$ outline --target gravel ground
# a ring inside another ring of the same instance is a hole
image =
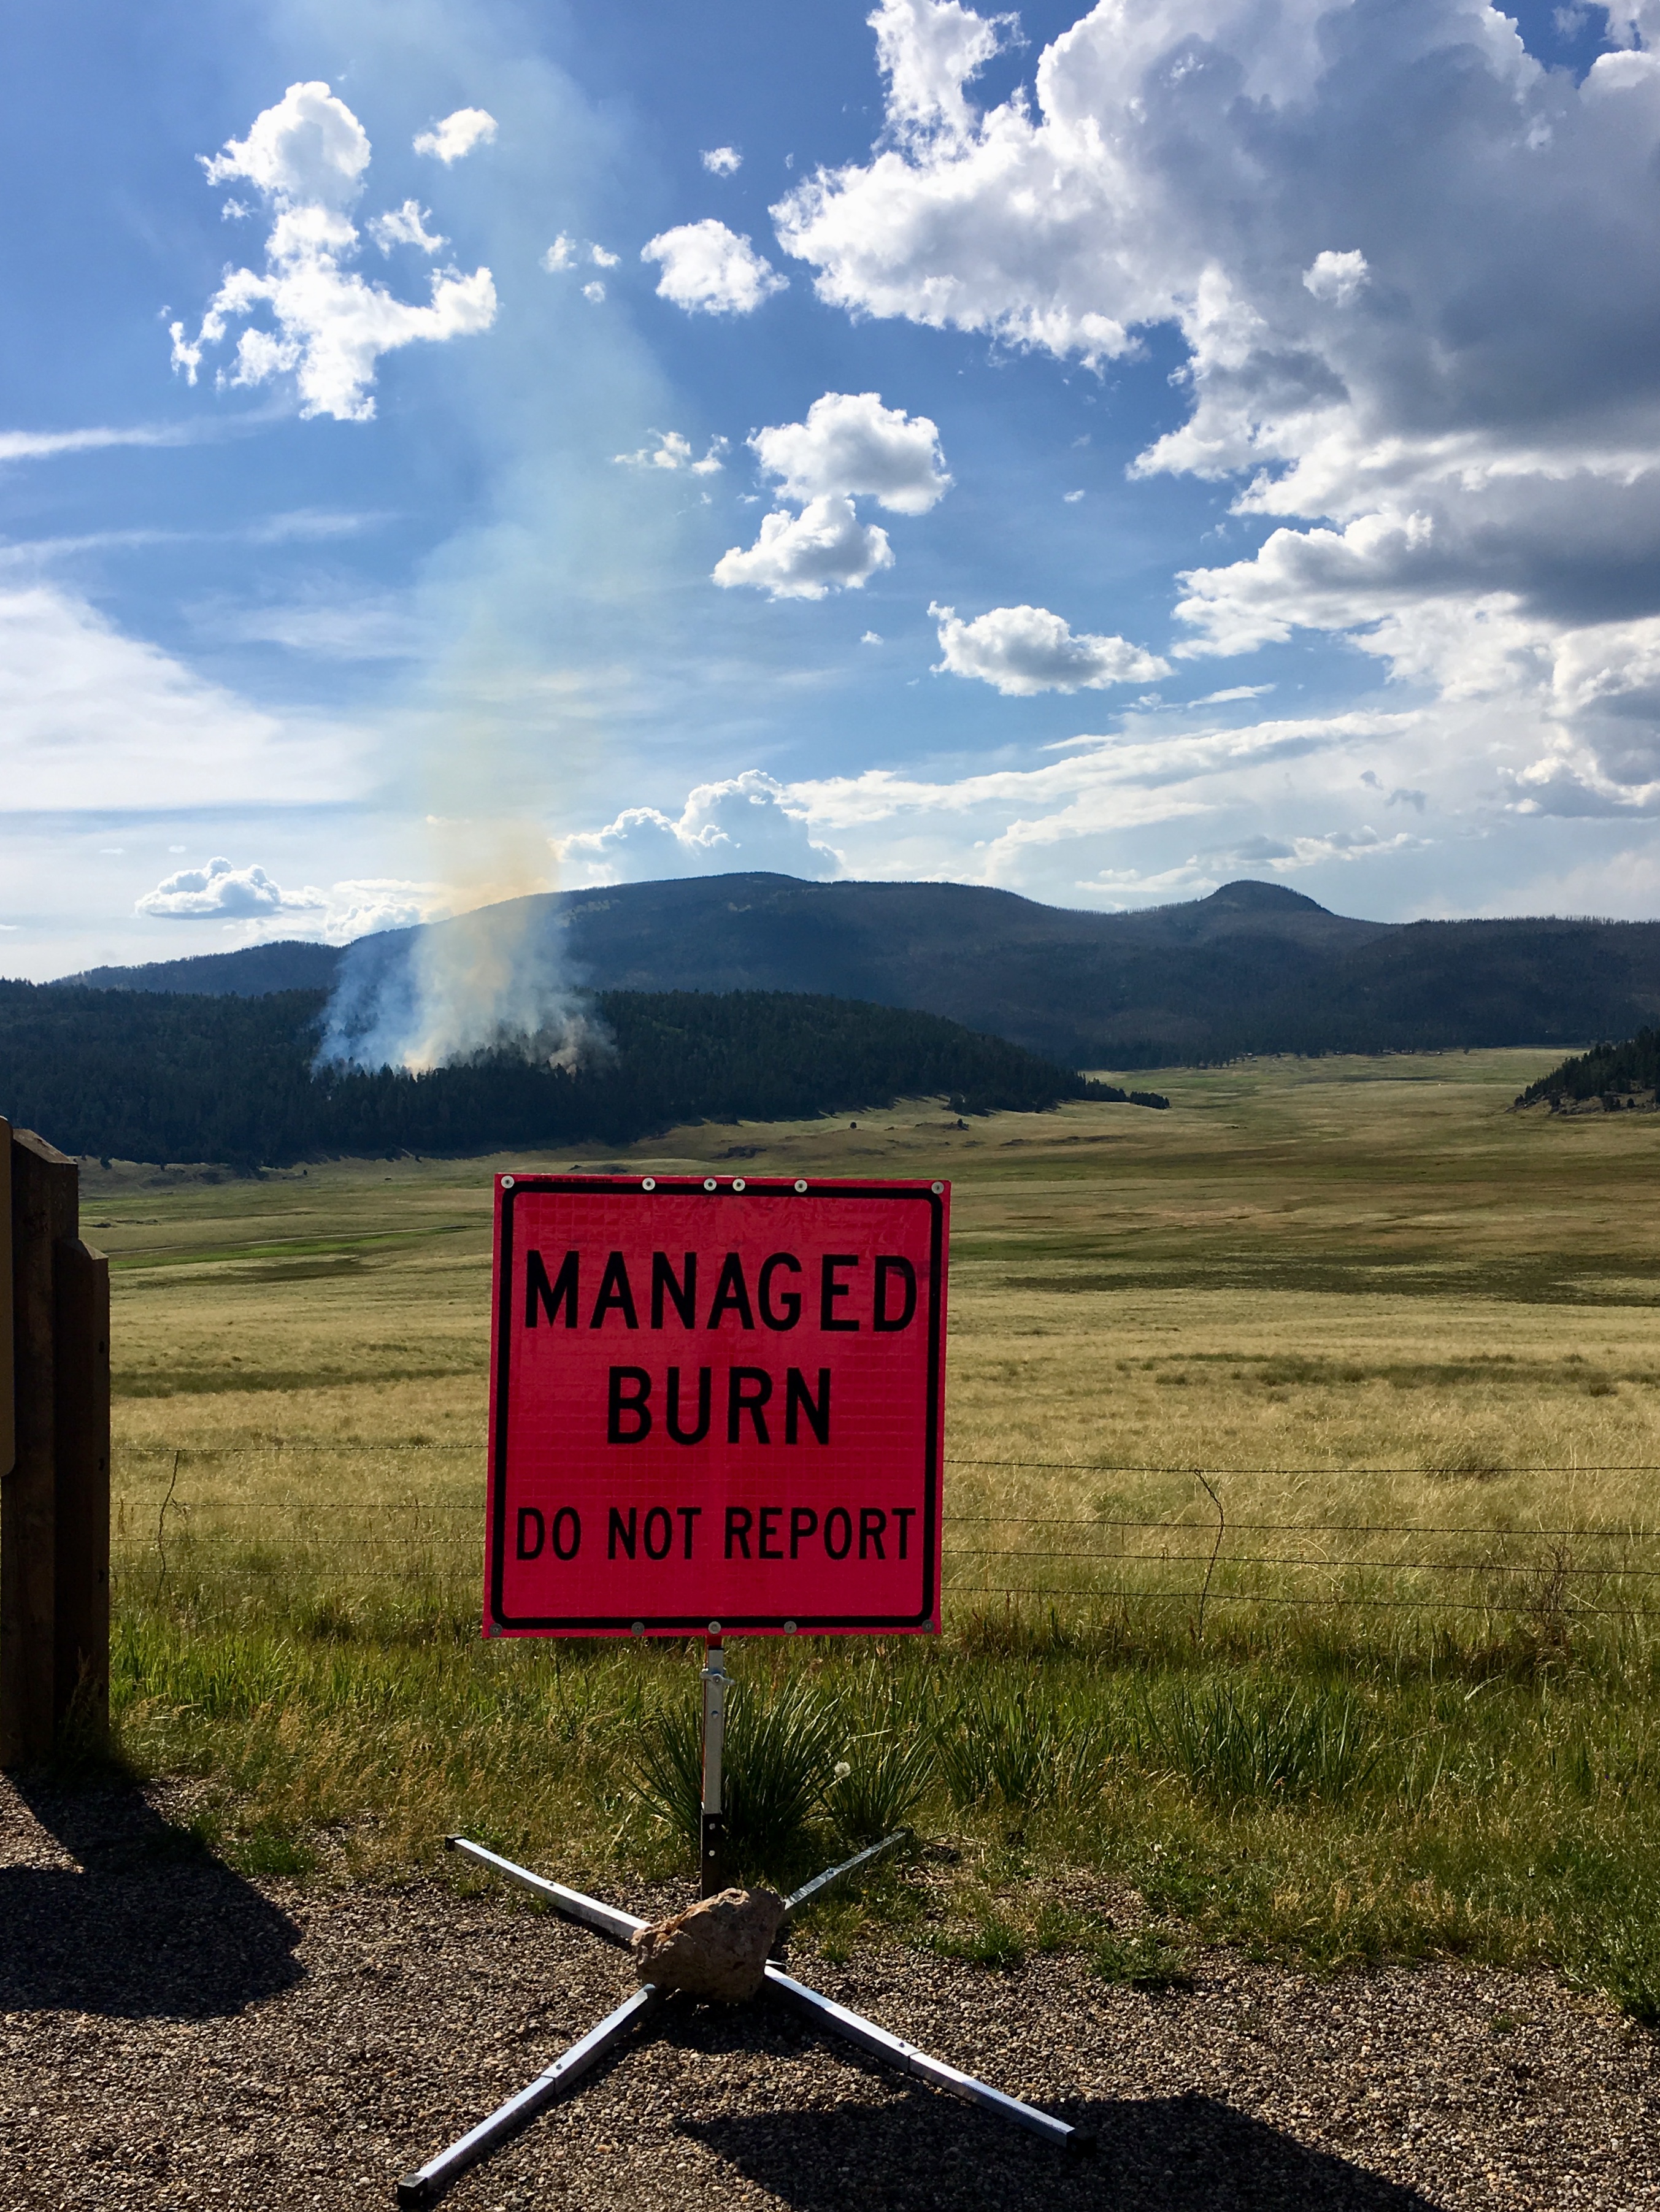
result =
[[[1225,2212],[1246,2206],[1324,2212],[1412,2212],[1414,2207],[1660,2208],[1655,2040],[1540,1976],[1440,1969],[1323,1982],[1212,1950],[1199,1954],[1194,1992],[1146,1996],[1104,1984],[1076,1958],[1041,1958],[1004,1973],[884,1945],[833,1968],[801,1947],[791,1963],[800,1976],[941,2056],[1098,2131],[1098,2155],[1076,2160],[819,2039],[772,2002],[731,2011],[675,2003],[589,2082],[451,2193],[453,2212],[600,2206],[678,2212],[721,2206],[1017,2212]],[[151,1797],[106,1790],[70,1794],[0,1782],[0,2205],[7,2212],[130,2204],[236,2212],[392,2203],[392,2183],[531,2078],[632,1985],[625,1957],[503,1896],[459,1897],[434,1884],[387,1891],[247,1882],[177,1839]],[[648,1912],[685,1900],[636,1891],[615,1901]]]

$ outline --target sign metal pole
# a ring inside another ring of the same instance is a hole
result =
[[[699,1896],[706,1898],[716,1895],[725,1887],[725,1818],[723,1806],[723,1763],[726,1694],[728,1681],[718,1623],[712,1621],[701,1679],[702,1688],[702,1752],[699,1861]]]

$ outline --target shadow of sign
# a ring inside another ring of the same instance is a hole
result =
[[[301,1931],[290,1919],[192,1837],[165,1821],[135,1789],[115,1783],[70,1789],[14,1775],[7,1780],[19,1800],[82,1870],[13,1864],[0,1866],[0,2012],[64,2009],[117,2018],[204,2019],[230,2014],[298,1981],[304,1972],[292,1956]]]
[[[1104,2101],[1067,2100],[1049,2107],[1076,2124],[1097,2131],[1099,2149],[1089,2158],[1067,2158],[943,2098],[917,2092],[883,2103],[848,2103],[833,2108],[682,2123],[682,2130],[800,2212],[843,2212],[853,2204],[880,2204],[885,2212],[1432,2212],[1432,2200],[1332,2155],[1310,2150],[1278,2130],[1203,2095]]]

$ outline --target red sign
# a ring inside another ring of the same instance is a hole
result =
[[[524,1176],[497,1178],[485,1620],[486,1635],[660,1634],[919,1632],[938,1629],[948,1188],[946,1183]]]

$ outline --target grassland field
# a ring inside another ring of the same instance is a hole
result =
[[[916,1922],[902,1875],[820,1914],[818,1942],[927,1941],[997,1963],[1034,1944],[1087,1948],[1105,1973],[1158,1979],[1196,1932],[1333,1966],[1446,1954],[1544,1962],[1660,2021],[1660,1911],[1649,1869],[1660,1792],[1660,1124],[1640,1114],[1565,1118],[1505,1109],[1555,1055],[1516,1051],[1377,1060],[1265,1060],[1129,1078],[1169,1094],[1170,1112],[1092,1103],[957,1123],[927,1100],[844,1121],[694,1127],[615,1153],[586,1146],[538,1159],[336,1163],[262,1176],[83,1164],[82,1232],[112,1255],[119,1751],[140,1770],[185,1777],[200,1832],[245,1868],[331,1880],[398,1880],[461,1826],[576,1877],[678,1864],[684,1844],[636,1782],[640,1745],[684,1712],[695,1671],[684,1647],[483,1646],[477,1634],[492,1171],[500,1166],[948,1176],[954,1183],[946,1634],[937,1642],[745,1646],[734,1660],[754,1712],[805,1698],[837,1752],[957,1858],[957,1895],[942,1922]],[[780,1875],[859,1828],[857,1810],[830,1790],[802,1829],[753,1832],[754,1863]]]

